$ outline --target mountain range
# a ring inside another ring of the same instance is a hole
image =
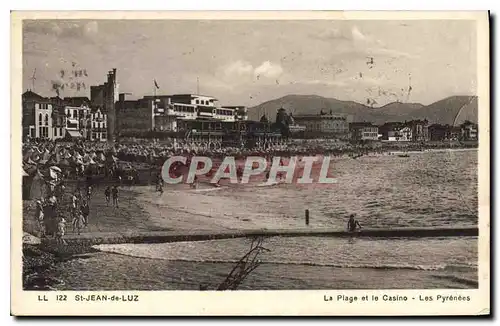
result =
[[[378,125],[388,122],[395,121],[402,121],[416,119],[427,119],[431,124],[435,123],[444,124],[459,124],[466,120],[477,123],[478,119],[478,105],[477,96],[452,96],[433,103],[429,105],[424,105],[417,103],[410,103],[396,102],[390,103],[381,107],[374,108],[352,101],[343,101],[333,98],[327,98],[315,95],[288,95],[283,97],[265,102],[249,109],[249,119],[258,120],[265,114],[269,120],[274,121],[278,109],[283,108],[289,113],[293,115],[310,114],[318,114],[322,111],[326,113],[342,114],[347,116],[349,122],[371,122]]]

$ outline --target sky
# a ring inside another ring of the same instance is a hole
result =
[[[357,20],[282,20],[278,21],[185,20],[29,20],[23,22],[23,90],[31,89],[43,96],[57,96],[52,84],[67,84],[60,96],[90,96],[90,85],[103,84],[109,70],[116,67],[120,93],[130,93],[127,98],[134,99],[153,94],[155,79],[159,87],[156,94],[198,93],[216,97],[221,105],[241,105],[252,106],[290,94],[318,95],[343,100],[350,100],[376,107],[395,101],[428,104],[452,95],[476,95],[477,79],[476,27],[474,21],[442,20],[375,21]],[[74,76],[74,70],[83,72]],[[82,86],[77,91],[76,82]]]

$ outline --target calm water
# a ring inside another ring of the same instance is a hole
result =
[[[273,228],[304,227],[303,214],[305,207],[311,210],[311,225],[317,227],[344,228],[348,214],[355,213],[363,226],[377,228],[417,226],[477,226],[477,150],[456,152],[412,154],[408,159],[388,156],[364,157],[356,160],[344,158],[333,160],[331,170],[339,182],[333,185],[282,185],[271,187],[259,187],[255,185],[241,185],[210,192],[184,191],[167,191],[160,199],[147,195],[142,196],[145,203],[168,208],[170,213],[164,218],[166,224],[176,212],[187,218],[199,219],[200,226],[208,220],[221,228]],[[340,239],[320,237],[276,238],[267,239],[264,246],[271,251],[261,256],[262,262],[272,264],[287,264],[291,267],[299,265],[329,266],[343,268],[435,270],[477,270],[477,238],[377,239]],[[233,262],[243,255],[249,247],[249,241],[244,239],[140,245],[101,245],[99,249],[133,256],[171,261],[212,262]]]

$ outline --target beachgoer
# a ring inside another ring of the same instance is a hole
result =
[[[111,191],[109,186],[107,186],[104,192],[105,196],[105,198],[107,206],[109,206]]]
[[[84,202],[81,208],[81,213],[83,217],[83,222],[85,227],[88,226],[89,207],[88,202]]]
[[[78,200],[77,193],[75,192],[72,197],[71,199],[72,203],[71,209],[72,207],[72,213],[75,214],[77,210]]]
[[[194,179],[193,183],[189,186],[191,186],[191,188],[196,189],[198,184],[198,178],[195,174]]]
[[[43,197],[42,200],[37,200],[36,205],[36,217],[39,227],[40,233],[40,237],[44,237],[45,235],[45,230],[44,211],[43,202],[42,204]]]
[[[355,231],[357,227],[361,228],[361,226],[357,220],[355,220],[355,214],[351,214],[348,221],[347,226],[348,230],[351,232]]]
[[[118,189],[116,185],[115,186],[114,185],[112,189],[111,192],[112,190],[113,205],[114,207],[118,207]]]
[[[88,185],[87,190],[87,201],[90,201],[92,192],[92,188],[91,185]]]
[[[57,244],[66,244],[65,239],[64,241],[63,237],[65,234],[66,225],[66,221],[63,216],[59,221],[57,226],[56,239]],[[78,234],[80,234],[79,232]]]

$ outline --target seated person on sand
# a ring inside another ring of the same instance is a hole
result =
[[[349,232],[353,232],[355,231],[358,226],[360,230],[361,228],[361,226],[357,220],[355,220],[355,214],[351,214],[348,221],[347,226]]]

